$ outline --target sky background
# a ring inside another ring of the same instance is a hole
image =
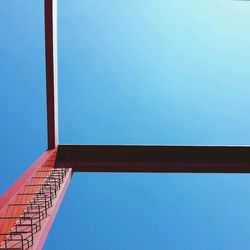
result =
[[[250,100],[249,43],[250,3],[233,1],[180,1],[140,0],[136,1],[60,0],[58,4],[59,107],[59,125],[60,143],[99,144],[155,144],[186,145],[248,145],[250,140]],[[46,243],[44,249],[98,249],[110,250],[117,249],[128,250],[133,249],[212,250],[227,249],[248,250],[250,246],[250,179],[249,175],[191,174],[123,174],[83,173],[74,175],[72,181]],[[46,148],[46,127],[43,1],[19,0],[13,1],[1,0],[0,5],[0,119],[0,193],[4,192]]]

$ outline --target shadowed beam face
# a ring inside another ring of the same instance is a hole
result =
[[[250,147],[236,146],[147,146],[107,145],[59,145],[56,163],[56,167],[72,167],[74,172],[161,172],[172,172],[195,173],[250,173]]]
[[[57,0],[44,0],[45,26],[45,42],[46,64],[46,84],[47,106],[47,119],[48,149],[53,149],[57,146],[58,142],[58,104],[57,97],[58,99],[57,88],[57,29]]]

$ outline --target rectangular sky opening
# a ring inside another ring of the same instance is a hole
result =
[[[248,2],[230,1],[163,1],[159,0],[117,1],[62,1],[58,2],[59,80],[59,121],[60,143],[85,144],[153,144],[182,145],[248,145],[250,140],[250,121],[249,110],[250,102],[249,67],[250,49],[249,16],[250,6]]]

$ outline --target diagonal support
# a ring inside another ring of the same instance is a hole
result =
[[[38,250],[42,248],[48,233],[51,227],[64,195],[71,179],[71,169],[64,168],[58,169],[54,169],[56,154],[56,149],[45,152],[32,166],[31,166],[1,198],[0,207],[0,249],[34,249]]]

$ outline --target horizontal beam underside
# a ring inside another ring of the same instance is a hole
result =
[[[250,173],[250,147],[246,146],[153,146],[119,145],[59,145],[56,163],[56,167],[72,167],[74,172],[148,172],[152,173],[156,172],[209,173]]]

